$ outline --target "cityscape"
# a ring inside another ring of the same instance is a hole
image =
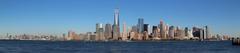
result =
[[[240,51],[240,23],[240,0],[0,0],[0,53],[239,53]]]
[[[29,34],[13,35],[7,33],[6,36],[1,37],[1,40],[37,40],[56,41],[152,41],[171,40],[190,40],[209,41],[215,41],[230,40],[235,37],[231,37],[228,35],[226,35],[212,34],[210,30],[211,30],[211,27],[206,25],[207,26],[203,26],[199,27],[193,26],[192,28],[188,27],[183,27],[171,25],[166,24],[163,19],[159,19],[159,24],[157,25],[150,25],[146,23],[143,22],[145,22],[143,18],[139,18],[137,19],[138,21],[136,25],[132,26],[126,26],[127,22],[123,22],[123,24],[119,24],[120,22],[119,17],[120,19],[120,9],[118,8],[116,8],[114,12],[113,20],[114,20],[113,24],[107,23],[96,23],[96,31],[94,32],[88,32],[79,34],[74,32],[74,31],[69,30],[67,34],[57,35],[33,35]],[[122,32],[120,32],[120,30],[121,28],[122,30]],[[122,28],[121,27],[122,25]]]

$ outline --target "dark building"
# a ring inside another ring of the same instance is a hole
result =
[[[157,26],[153,26],[152,28],[152,32],[157,31],[158,27]]]
[[[193,27],[193,31],[192,32],[194,37],[199,37],[200,39],[200,29],[196,27]]]
[[[148,32],[148,28],[149,24],[144,24],[144,28],[143,26],[144,29],[143,30],[147,32]]]
[[[202,40],[204,39],[204,29],[199,28],[195,27],[193,27],[193,31],[191,32],[193,32],[193,36],[196,37],[197,37]]]

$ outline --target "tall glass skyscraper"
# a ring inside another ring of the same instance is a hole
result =
[[[120,34],[119,21],[119,9],[117,9],[119,8],[115,9],[114,15],[114,19],[113,30],[113,40],[118,40],[120,38]]]
[[[138,21],[138,31],[139,33],[143,33],[144,31],[144,19],[143,18],[139,18]]]
[[[119,27],[119,8],[116,8],[114,14],[114,25],[118,25]]]

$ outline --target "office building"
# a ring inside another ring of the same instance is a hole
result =
[[[113,38],[112,33],[112,25],[110,24],[106,24],[105,27],[105,31],[104,35],[106,39],[112,39]]]
[[[174,39],[175,31],[175,27],[174,26],[170,26],[169,29],[169,37],[170,39]]]
[[[103,24],[97,23],[96,26],[96,39],[97,41],[101,40],[105,40],[104,33],[104,31]]]
[[[137,25],[138,29],[138,33],[143,33],[144,31],[144,19],[143,18],[139,18],[138,21],[138,27]]]
[[[148,31],[149,27],[149,24],[144,24],[143,29],[143,31],[149,32],[149,29]]]
[[[205,35],[206,38],[204,39],[210,39],[211,37],[210,30],[209,32],[209,27],[207,26],[205,26],[205,33],[206,37]]]
[[[159,25],[160,31],[160,38],[165,39],[166,39],[166,32],[165,25],[163,21],[164,20],[160,20],[160,27]]]
[[[121,35],[122,40],[127,40],[127,33],[126,22],[124,22],[123,25],[123,30],[122,37]]]
[[[119,21],[119,9],[117,9],[119,8],[115,9],[114,16],[114,23],[112,28],[113,30],[113,40],[119,40],[120,36],[120,32]]]

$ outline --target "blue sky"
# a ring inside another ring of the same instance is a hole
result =
[[[0,34],[12,33],[23,34],[23,33],[32,34],[40,33],[47,34],[58,34],[67,33],[68,30],[72,30],[78,33],[82,33],[90,31],[93,32],[95,31],[95,24],[98,23],[105,23],[103,24],[109,23],[113,24],[113,18],[114,8],[119,7],[120,9],[120,22],[126,22],[128,26],[131,26],[137,24],[137,18],[144,18],[145,23],[147,23],[151,25],[155,25],[159,24],[160,19],[163,19],[166,24],[183,27],[188,27],[197,26],[201,27],[205,25],[208,25],[213,33],[225,34],[235,36],[240,34],[240,5],[240,0],[0,0]]]

